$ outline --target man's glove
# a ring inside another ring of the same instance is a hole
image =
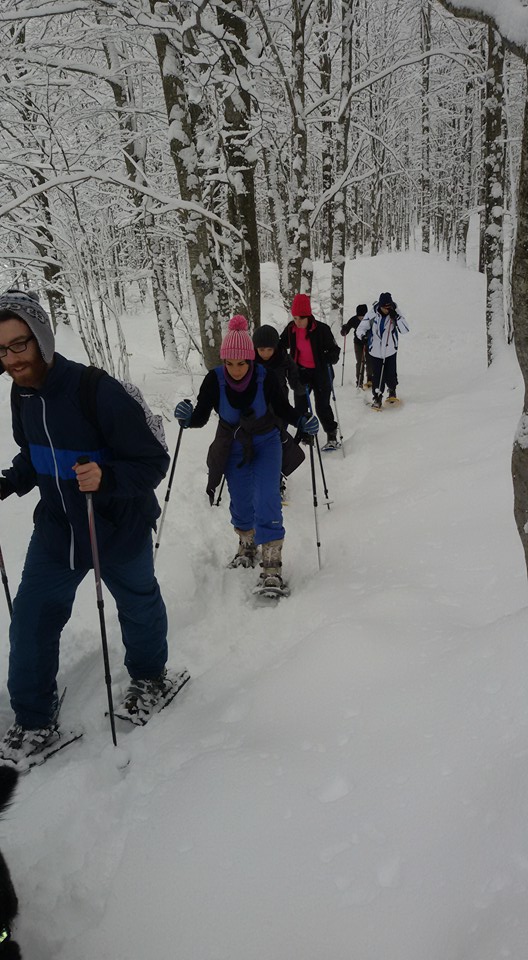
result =
[[[188,400],[186,399],[179,402],[176,406],[174,412],[175,417],[183,428],[189,427],[193,411],[193,404]]]
[[[312,414],[313,415],[305,415],[300,418],[298,422],[298,428],[302,434],[306,434],[309,436],[313,436],[317,434],[319,430],[319,422],[316,416]]]
[[[0,479],[0,501],[5,499],[13,493],[14,489],[7,479],[3,475]]]
[[[389,313],[390,318],[395,322],[396,322],[398,318],[398,314],[396,308],[392,307]]]
[[[348,331],[347,330],[346,326],[342,326],[341,330],[340,331],[341,336],[346,336]]]

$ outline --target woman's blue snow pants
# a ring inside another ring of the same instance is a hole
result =
[[[235,440],[232,445],[225,473],[231,501],[230,506],[231,520],[234,527],[243,530],[255,529],[255,543],[260,544],[284,538],[285,532],[283,525],[280,489],[280,480],[282,457],[282,445],[279,431],[275,428],[271,432],[253,436],[253,458],[250,463],[238,466],[244,456],[241,444]]]

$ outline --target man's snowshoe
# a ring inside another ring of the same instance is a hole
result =
[[[381,394],[375,394],[372,401],[371,406],[372,410],[382,411],[382,401],[383,399]]]
[[[82,728],[73,729],[63,728],[56,721],[47,727],[33,730],[26,729],[16,722],[9,728],[0,744],[0,762],[16,769],[20,772],[28,772],[31,767],[42,764],[50,757],[71,743],[81,738],[83,734]]]
[[[115,710],[115,716],[139,726],[145,725],[152,716],[160,712],[171,702],[182,687],[191,679],[187,669],[177,673],[164,671],[157,679],[140,679],[131,681],[120,704]]]
[[[389,392],[389,394],[385,402],[387,404],[393,405],[394,404],[399,404],[401,400],[397,397],[395,392]]]

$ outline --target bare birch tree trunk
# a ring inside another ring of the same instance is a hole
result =
[[[528,571],[528,95],[525,106],[519,181],[517,232],[512,273],[512,307],[515,348],[525,387],[523,410],[514,441],[512,456],[512,474],[514,494],[514,515],[518,531],[524,551],[526,565]]]
[[[330,30],[333,8],[333,0],[318,0],[317,12],[319,56],[318,60],[321,94],[323,98],[331,93],[332,66],[329,46]],[[322,191],[324,195],[330,191],[333,179],[334,137],[333,123],[329,121],[323,121],[321,126],[322,142],[321,149]],[[327,203],[322,213],[321,232],[321,257],[324,262],[330,262],[332,258],[333,208],[332,203]],[[330,112],[329,106],[325,105],[322,112],[326,115]]]
[[[430,61],[427,56],[422,62],[421,83],[421,125],[422,129],[421,152],[421,174],[420,178],[421,194],[421,243],[422,251],[428,253],[430,249],[431,181],[430,158],[431,135],[430,122],[430,103],[429,99],[430,83]],[[431,49],[431,0],[422,0],[422,5],[420,13],[421,39],[422,48],[425,53]]]
[[[486,281],[486,328],[488,365],[492,364],[494,353],[494,343],[504,337],[503,236],[505,173],[505,152],[503,135],[504,47],[500,35],[490,26],[488,32],[488,50],[486,96],[484,107],[485,126],[484,159],[485,179],[484,183],[485,203],[485,221],[484,250]]]
[[[230,220],[242,236],[233,243],[233,262],[238,285],[243,290],[245,304],[240,304],[253,328],[260,325],[261,288],[260,283],[260,265],[254,177],[257,157],[252,141],[252,118],[247,59],[244,54],[248,44],[247,25],[237,13],[242,10],[241,0],[232,0],[232,10],[218,7],[218,20],[222,26],[236,41],[222,59],[224,75],[226,79],[222,85],[226,90],[223,100],[224,119],[223,142],[232,213]]]
[[[356,4],[347,0],[341,0],[341,107],[335,137],[335,155],[336,181],[343,177],[343,182],[334,197],[333,237],[331,283],[331,322],[336,322],[341,326],[343,322],[344,298],[344,276],[346,260],[347,230],[346,217],[346,185],[344,181],[348,164],[348,149],[350,122],[350,109],[348,103],[348,92],[351,82],[353,47],[354,8]]]
[[[299,292],[310,294],[313,276],[309,215],[313,207],[310,198],[308,179],[308,143],[305,112],[305,31],[307,15],[310,5],[302,0],[292,0],[293,25],[292,38],[293,79],[292,86],[294,91],[295,107],[292,119],[292,146],[290,196],[290,211],[288,219],[288,296],[290,300]]]
[[[198,164],[195,131],[191,116],[184,80],[184,71],[179,51],[169,40],[165,33],[156,33],[155,42],[169,125],[170,150],[177,176],[181,196],[183,200],[203,205],[199,181],[196,174]],[[190,211],[184,217],[186,229],[186,246],[189,263],[192,291],[198,319],[204,361],[208,370],[217,365],[222,336],[214,285],[212,264],[209,253],[207,229],[201,214]],[[153,12],[157,5],[155,0],[151,0]]]

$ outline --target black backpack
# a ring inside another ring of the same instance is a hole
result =
[[[100,429],[97,413],[97,391],[100,380],[104,377],[109,376],[105,370],[89,365],[82,370],[79,386],[80,405],[83,416],[98,430]],[[140,405],[143,410],[147,424],[154,436],[166,451],[168,451],[161,415],[154,414],[146,402],[142,393],[136,385],[127,381],[117,380],[127,393]],[[12,401],[15,407],[20,408],[20,394],[13,383],[11,394]]]
[[[99,429],[99,424],[97,416],[97,390],[100,380],[104,377],[109,376],[105,370],[89,365],[82,370],[79,387],[81,411],[86,418],[95,428]],[[146,402],[140,389],[130,381],[117,380],[128,394],[140,405],[143,410],[147,424],[155,437],[168,453],[162,417],[158,414],[154,414]]]

